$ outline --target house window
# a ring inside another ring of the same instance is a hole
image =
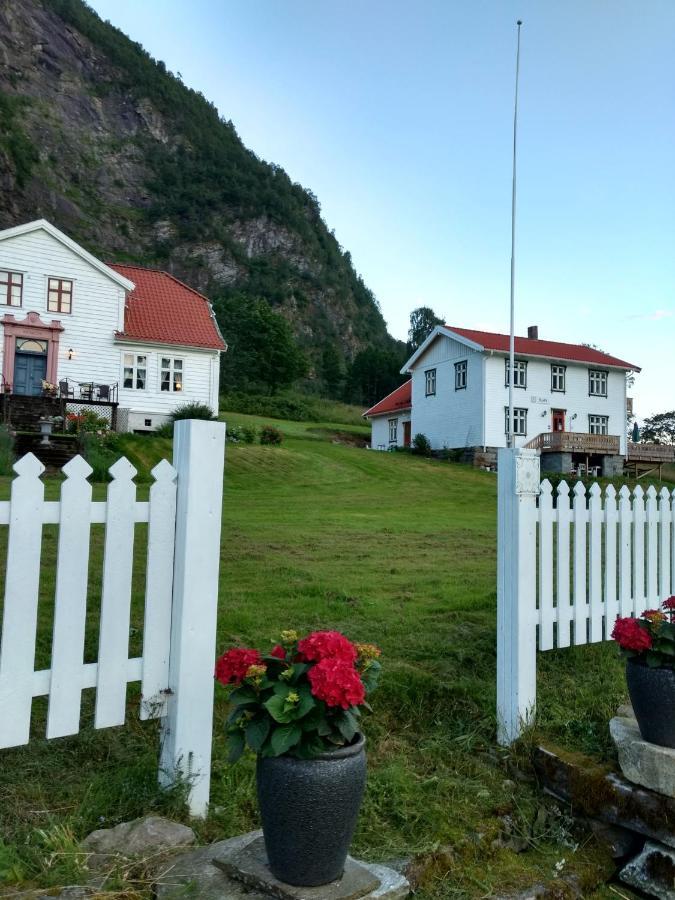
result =
[[[4,305],[18,307],[22,306],[23,274],[14,272],[4,271],[0,271],[0,303]]]
[[[397,443],[397,431],[398,419],[393,418],[388,420],[389,428],[389,443]]]
[[[589,434],[608,435],[608,416],[594,415],[589,415]]]
[[[514,387],[526,389],[527,384],[527,362],[522,360],[514,360]],[[505,385],[509,386],[509,372],[510,368],[508,358],[505,361]]]
[[[146,390],[147,363],[147,356],[131,353],[123,353],[123,386],[125,389]]]
[[[607,372],[600,370],[589,370],[589,395],[596,396],[607,397]]]
[[[436,368],[425,371],[425,396],[431,396],[436,394]]]
[[[527,414],[528,410],[525,408],[514,408],[513,412],[514,430],[514,435],[523,436],[527,435]],[[509,408],[505,407],[505,432],[508,436],[509,430]]]
[[[72,310],[72,302],[73,284],[72,280],[48,277],[48,301],[47,306],[49,311],[69,314]]]
[[[160,387],[160,391],[179,392],[183,390],[183,359],[161,358]]]
[[[455,390],[465,389],[467,385],[467,361],[462,361],[455,364]]]
[[[566,366],[560,365],[551,365],[551,390],[554,392],[565,392],[565,388]]]

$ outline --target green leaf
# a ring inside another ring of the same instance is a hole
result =
[[[227,742],[228,754],[227,756],[228,762],[233,763],[237,761],[241,756],[245,747],[245,739],[244,732],[238,728],[231,731],[227,736]]]
[[[299,741],[302,735],[302,731],[299,725],[293,724],[284,725],[272,731],[271,746],[274,756],[279,756],[285,753]]]
[[[266,715],[262,715],[251,720],[245,730],[246,741],[251,749],[256,752],[260,751],[270,731],[270,718]]]
[[[255,708],[258,705],[250,704],[244,704],[235,707],[229,714],[226,720],[226,725],[232,725],[244,716],[248,712]]]
[[[295,718],[293,709],[287,709],[286,698],[276,693],[264,703],[264,706],[275,721],[281,723],[289,723]]]
[[[274,686],[274,694],[281,697],[285,698],[291,692],[292,688],[285,682],[277,682]]]
[[[229,702],[233,705],[237,706],[246,703],[254,703],[258,701],[258,696],[252,688],[246,685],[243,685],[231,692],[229,698]]]
[[[343,714],[336,719],[336,724],[339,731],[343,738],[348,742],[352,741],[358,729],[358,722],[354,715],[347,710],[343,712]]]
[[[296,714],[295,718],[301,718],[303,717],[316,707],[316,702],[308,685],[300,685],[297,690],[300,700],[296,707]]]

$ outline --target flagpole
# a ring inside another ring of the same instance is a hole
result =
[[[514,399],[513,395],[514,383],[515,339],[515,236],[516,210],[516,181],[517,137],[518,99],[520,47],[520,39],[522,20],[517,20],[517,42],[514,107],[513,134],[512,186],[511,237],[510,303],[509,371],[509,389],[508,398],[509,402],[507,447],[514,448]]]

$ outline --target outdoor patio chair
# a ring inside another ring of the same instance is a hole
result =
[[[93,383],[79,383],[80,393],[80,398],[89,400],[93,399]]]
[[[70,385],[67,379],[59,381],[59,396],[63,398],[74,398],[74,388],[70,386]]]
[[[110,385],[98,385],[97,389],[98,399],[102,401],[110,401]]]

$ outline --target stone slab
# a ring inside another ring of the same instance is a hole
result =
[[[131,859],[155,854],[191,845],[197,841],[194,831],[189,827],[158,816],[147,816],[128,822],[122,823],[112,828],[96,830],[87,836],[80,844],[81,849],[89,854],[87,861],[88,868],[95,872],[113,865],[116,859]]]
[[[570,755],[539,746],[535,751],[533,760],[536,773],[540,784],[548,793],[571,804],[574,814],[583,814],[609,824],[617,825],[639,833],[643,836],[675,848],[675,799],[632,783],[609,767],[577,754]]]
[[[675,749],[661,747],[643,740],[635,718],[617,717],[610,720],[610,733],[617,750],[619,763],[624,776],[630,781],[675,799]]]
[[[317,887],[299,886],[289,885],[277,879],[269,869],[263,836],[261,836],[233,853],[228,859],[218,858],[213,859],[214,865],[222,870],[227,876],[281,900],[358,900],[380,888],[380,880],[363,865],[348,856],[342,877],[334,882]]]
[[[661,844],[647,841],[641,853],[624,867],[619,874],[620,879],[626,884],[660,900],[675,900],[675,851]]]
[[[181,854],[173,859],[155,883],[156,900],[183,900],[197,896],[202,900],[269,900],[270,894],[251,887],[226,875],[216,862],[225,862],[262,836],[262,831],[256,831]],[[411,891],[407,878],[387,867],[368,863],[359,863],[378,879],[379,886],[365,896],[364,900],[404,900]]]

